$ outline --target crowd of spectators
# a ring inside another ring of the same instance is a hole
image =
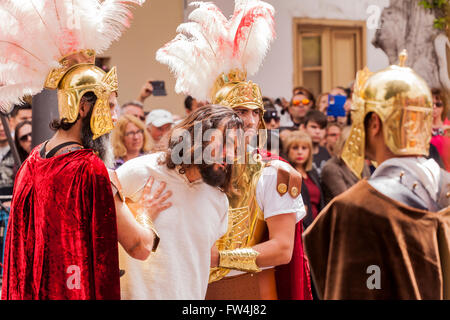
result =
[[[304,220],[304,228],[308,226],[324,206],[336,196],[348,189],[359,180],[341,159],[341,151],[350,133],[351,120],[352,88],[337,87],[316,96],[305,87],[294,87],[290,99],[262,97],[265,111],[263,117],[267,131],[267,150],[278,155],[287,161],[303,175],[302,195],[307,208],[307,216]],[[111,135],[112,146],[115,158],[115,169],[127,161],[144,154],[160,151],[167,145],[168,134],[173,126],[191,112],[209,102],[199,101],[188,95],[184,102],[185,115],[180,116],[163,109],[145,109],[144,104],[154,91],[150,81],[146,81],[141,88],[135,100],[124,103],[119,110],[120,117]],[[430,157],[435,159],[441,167],[450,170],[450,139],[449,135],[450,121],[446,116],[448,107],[443,90],[433,88],[433,128],[430,149]],[[25,160],[32,148],[32,109],[30,103],[15,107],[9,118],[9,130],[11,134],[21,162]],[[7,200],[11,195],[18,166],[14,158],[3,126],[0,121],[0,197]],[[361,178],[368,178],[375,168],[374,164],[367,161]],[[329,112],[336,99],[344,104],[340,114]]]
[[[308,227],[321,209],[335,197],[347,190],[362,178],[368,178],[375,169],[376,164],[366,160],[362,175],[358,177],[351,171],[341,158],[341,152],[350,134],[351,123],[352,93],[352,88],[336,87],[327,92],[314,96],[307,88],[297,87],[293,89],[290,101],[280,98],[273,100],[267,97],[263,98],[265,110],[264,119],[269,134],[267,148],[289,162],[303,176],[302,195],[307,211],[307,215],[303,221],[304,228]],[[433,88],[433,127],[429,158],[433,158],[443,169],[450,170],[450,121],[447,117],[448,105],[442,90]],[[340,101],[342,109],[340,115],[334,112],[329,108],[334,105],[336,101]],[[279,137],[279,141],[275,144],[273,140]],[[272,146],[280,146],[277,150]]]

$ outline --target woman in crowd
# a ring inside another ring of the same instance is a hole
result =
[[[31,121],[26,120],[21,122],[16,126],[14,136],[15,137],[14,142],[18,152],[21,162],[23,162],[28,156],[31,150],[32,138],[32,125]]]
[[[338,195],[342,193],[358,182],[359,178],[351,171],[341,158],[342,150],[347,139],[348,139],[351,127],[345,127],[342,131],[339,138],[333,148],[334,156],[326,162],[322,170],[321,174],[322,188],[326,204]],[[362,177],[365,178],[370,176],[370,170],[366,163],[362,173]]]
[[[313,167],[313,155],[312,151],[313,147],[311,138],[307,133],[300,131],[292,131],[286,138],[283,144],[287,158],[290,164],[303,176],[301,194],[305,205],[307,209],[307,214],[303,221],[304,230],[310,225],[324,206],[324,200],[321,189],[319,176],[317,172]]]
[[[448,110],[448,106],[444,92],[440,89],[432,89],[433,101],[433,113],[432,136],[431,143],[437,150],[442,160],[446,170],[450,172],[450,120],[446,118],[446,110]]]
[[[120,118],[112,133],[112,142],[115,159],[115,170],[127,161],[147,153],[150,149],[150,137],[145,127],[144,123],[134,116],[130,115],[125,115]]]
[[[327,92],[319,95],[316,100],[316,109],[325,114],[326,116],[329,101],[328,100],[329,93]]]

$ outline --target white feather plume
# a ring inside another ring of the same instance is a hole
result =
[[[176,77],[175,89],[177,93],[188,94],[200,100],[209,100],[212,87],[215,81],[222,73],[226,73],[235,68],[245,71],[250,75],[256,74],[275,36],[274,27],[274,8],[268,3],[258,0],[236,0],[234,13],[229,21],[223,14],[212,2],[194,2],[190,4],[197,7],[189,16],[189,22],[181,24],[177,29],[178,34],[173,40],[157,51],[156,58],[159,62],[167,64]]]
[[[0,31],[0,111],[9,112],[14,104],[19,104],[24,95],[31,95],[39,93],[43,88],[45,80],[50,71],[59,66],[59,61],[63,56],[82,49],[92,49],[99,53],[106,51],[113,41],[118,39],[123,31],[128,26],[132,16],[129,9],[132,4],[142,5],[146,0],[7,0],[0,0],[0,20],[2,24]]]

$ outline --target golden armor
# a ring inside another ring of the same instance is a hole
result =
[[[232,269],[250,272],[256,272],[260,271],[255,262],[258,253],[250,247],[263,241],[267,229],[263,214],[256,201],[256,187],[264,166],[260,154],[247,152],[244,164],[237,160],[233,166],[232,178],[233,192],[227,195],[229,201],[228,226],[227,233],[216,243],[220,256],[219,267],[211,269],[209,282],[220,280]],[[233,108],[242,107],[250,109],[260,109],[259,146],[263,146],[266,140],[265,125],[263,118],[264,110],[261,92],[259,86],[250,81],[246,81],[246,73],[239,70],[233,70],[226,74],[222,74],[216,81],[212,93],[212,102]]]
[[[407,54],[405,49],[400,55],[400,65],[392,65],[385,69],[373,74],[366,68],[358,73],[354,88],[352,112],[352,128],[342,153],[342,159],[359,178],[363,168],[365,156],[365,134],[364,119],[368,113],[375,112],[380,118],[383,124],[383,133],[386,144],[392,153],[399,156],[410,155],[428,155],[431,136],[432,116],[432,97],[431,92],[425,81],[410,68],[405,66]]]
[[[88,92],[93,92],[97,98],[90,121],[91,129],[95,139],[111,131],[114,127],[110,112],[109,101],[110,93],[118,91],[118,84],[116,68],[114,67],[107,73],[94,65],[95,61],[95,52],[92,50],[82,50],[63,57],[60,61],[61,67],[53,70],[49,73],[44,86],[49,89],[58,89],[58,107],[61,120],[64,118],[71,124],[77,120],[79,112],[79,105],[81,97]]]
[[[255,154],[253,158],[254,162],[248,161],[249,153],[246,153],[247,158],[245,163],[239,163],[238,159],[232,168],[232,181],[233,191],[227,195],[229,201],[228,222],[228,228],[226,234],[215,243],[220,253],[220,262],[219,267],[211,269],[210,276],[210,282],[216,281],[222,279],[232,269],[251,272],[255,272],[260,271],[255,262],[258,253],[250,247],[261,242],[265,235],[267,230],[263,214],[256,201],[256,187],[264,166],[259,155]]]

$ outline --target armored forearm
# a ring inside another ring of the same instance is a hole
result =
[[[145,211],[146,210],[142,210],[142,212],[139,212],[136,216],[136,221],[147,230],[151,230],[154,233],[155,237],[152,250],[154,253],[159,245],[160,239],[159,235],[153,223]]]
[[[238,248],[240,249],[226,250],[220,250],[219,252],[220,258],[219,263],[219,267],[238,270],[248,272],[257,272],[261,271],[256,263],[256,259],[259,254],[260,253],[251,248]]]

